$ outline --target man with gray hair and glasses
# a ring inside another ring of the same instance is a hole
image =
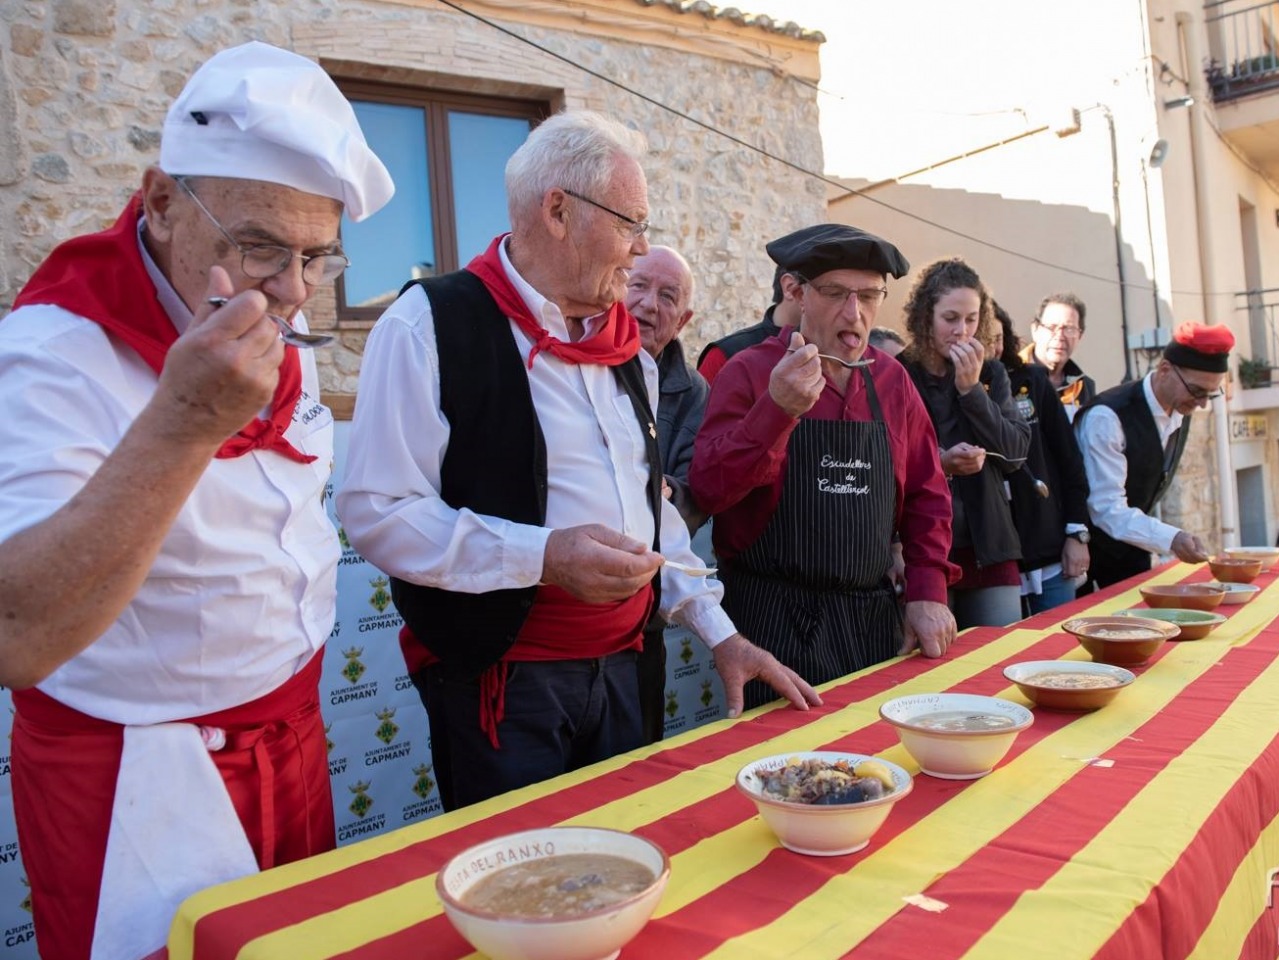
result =
[[[296,345],[307,329],[300,307],[347,266],[338,239],[342,213],[358,221],[380,209],[394,192],[389,175],[363,138],[352,108],[318,64],[256,41],[219,53],[197,70],[167,113],[158,159],[112,228],[60,244],[35,273],[0,326],[0,629],[0,682],[15,688],[12,745],[14,807],[41,955],[52,960],[145,956],[163,948],[176,905],[202,887],[333,848],[335,831],[318,688],[324,643],[334,624],[339,542],[322,502],[334,450],[332,416],[321,403],[315,359]]]
[[[543,121],[509,160],[505,175],[511,230],[459,272],[409,284],[379,320],[366,344],[347,469],[336,507],[353,546],[392,577],[392,596],[407,625],[400,638],[408,668],[427,708],[434,765],[446,809],[454,809],[609,757],[643,743],[636,660],[651,612],[690,628],[711,647],[732,716],[740,709],[743,682],[760,676],[800,708],[821,702],[810,686],[739,634],[720,607],[718,582],[675,570],[666,560],[698,567],[685,522],[663,494],[656,422],[657,366],[642,349],[638,326],[623,305],[631,265],[649,251],[643,136],[597,114],[572,110]]]
[[[1086,306],[1080,298],[1072,293],[1057,293],[1045,297],[1041,302],[1031,328],[1031,342],[1025,346],[1020,355],[1023,361],[1045,367],[1071,421],[1082,407],[1092,401],[1097,392],[1095,382],[1083,372],[1072,358],[1085,333]]]

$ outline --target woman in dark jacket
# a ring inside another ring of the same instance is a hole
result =
[[[1030,429],[1014,407],[1007,372],[997,360],[985,360],[994,323],[992,299],[976,273],[959,258],[931,263],[919,276],[905,306],[905,324],[911,343],[899,358],[904,363],[925,402],[939,439],[942,468],[950,479],[954,517],[952,551],[949,559],[962,568],[962,579],[950,589],[950,604],[960,629],[977,625],[1002,626],[1021,618],[1019,560],[1022,554],[1005,492],[1004,477],[1020,469],[1030,446]]]
[[[1000,359],[1008,372],[1014,403],[1032,431],[1027,461],[1022,469],[1008,477],[1012,514],[1022,547],[1021,574],[1024,613],[1035,614],[1075,599],[1076,580],[1088,570],[1087,481],[1079,448],[1065,409],[1044,368],[1024,362],[1019,355],[1020,344],[1008,314],[997,304],[993,307],[998,324],[991,353]]]

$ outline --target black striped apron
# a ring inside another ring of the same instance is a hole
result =
[[[862,367],[872,419],[866,422],[802,419],[789,439],[782,495],[761,537],[726,565],[722,578],[725,588],[723,606],[741,632],[811,683],[823,683],[894,656],[902,643],[902,616],[888,577],[895,510],[895,480],[887,430],[872,379]],[[744,698],[748,709],[777,697],[762,681],[750,681]]]

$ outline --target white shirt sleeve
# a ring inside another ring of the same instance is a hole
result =
[[[1127,466],[1123,428],[1116,413],[1104,405],[1095,405],[1083,419],[1077,430],[1090,491],[1087,503],[1093,523],[1115,539],[1152,552],[1168,553],[1179,529],[1156,519],[1129,504],[1126,497]]]
[[[359,391],[343,479],[334,504],[346,534],[354,548],[381,570],[406,581],[456,592],[477,593],[536,585],[541,578],[545,546],[551,530],[452,508],[440,497],[441,469],[450,430],[440,410],[438,359],[430,302],[418,286],[388,308],[369,335],[363,357]]]
[[[691,576],[682,572],[664,567],[661,572],[662,587],[660,612],[664,620],[682,625],[697,635],[710,650],[738,631],[720,605],[724,591],[721,583],[715,579]],[[696,567],[703,566],[703,561],[694,553],[686,524],[676,508],[670,501],[662,499],[661,551],[663,556]]]

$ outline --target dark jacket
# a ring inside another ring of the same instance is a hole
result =
[[[1067,523],[1086,525],[1088,521],[1087,503],[1088,487],[1082,458],[1067,414],[1044,368],[1037,365],[1023,364],[1008,371],[1014,403],[1032,430],[1026,467],[1008,476],[1013,518],[1021,543],[1023,571],[1037,570],[1060,562]],[[1041,497],[1035,487],[1035,478],[1045,483],[1049,493],[1047,498]]]
[[[1167,492],[1185,447],[1191,417],[1183,418],[1180,427],[1170,438],[1166,447],[1160,443],[1158,429],[1146,398],[1143,377],[1102,392],[1076,418],[1076,428],[1093,407],[1103,405],[1115,411],[1124,432],[1126,469],[1125,493],[1128,505],[1149,514]],[[1103,587],[1150,569],[1151,555],[1147,550],[1115,539],[1100,528],[1090,524],[1090,574],[1099,586]]]
[[[767,309],[761,321],[724,337],[707,345],[699,356],[697,365],[700,370],[708,355],[713,351],[719,351],[726,361],[739,352],[764,341],[768,337],[776,335],[780,329],[772,320],[776,305],[774,304]]]
[[[1083,373],[1077,363],[1072,359],[1067,361],[1063,367],[1063,386],[1057,389],[1058,396],[1063,405],[1072,406],[1078,409],[1092,402],[1097,394],[1095,381]],[[1047,371],[1047,367],[1039,362],[1035,356],[1033,342],[1025,346],[1020,353],[1021,358],[1027,363],[1041,368]]]
[[[961,396],[955,388],[953,367],[949,364],[940,378],[932,375],[908,353],[899,355],[926,404],[943,450],[963,441],[1003,455],[1009,460],[988,456],[980,473],[951,479],[954,526],[953,548],[972,547],[979,568],[1021,558],[1021,550],[1004,487],[1004,476],[1019,470],[1030,444],[1030,430],[1013,403],[1007,372],[999,361],[984,361],[980,375],[980,387]]]
[[[658,443],[665,475],[672,490],[672,500],[693,534],[705,521],[708,516],[697,507],[688,489],[687,476],[693,456],[694,439],[702,421],[710,388],[704,379],[687,364],[680,340],[673,339],[658,357],[659,399],[657,414]]]

